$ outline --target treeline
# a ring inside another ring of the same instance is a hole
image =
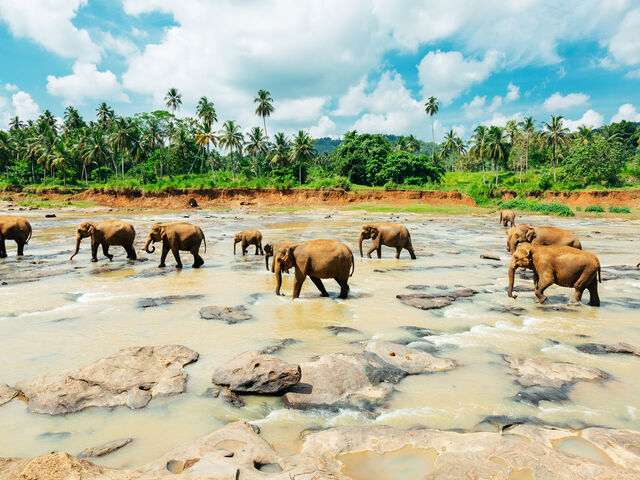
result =
[[[640,158],[637,152],[640,133],[638,124],[623,121],[594,130],[582,126],[576,133],[570,133],[559,115],[539,125],[530,117],[519,123],[509,122],[505,128],[477,126],[469,143],[464,141],[451,130],[441,144],[423,142],[412,136],[393,136],[347,132],[342,140],[312,139],[304,129],[289,137],[280,131],[268,137],[266,120],[275,109],[269,91],[259,90],[255,98],[256,114],[264,125],[253,127],[243,134],[241,126],[231,119],[219,125],[214,104],[205,97],[200,98],[194,118],[178,118],[176,114],[182,103],[181,93],[171,88],[165,98],[167,109],[121,117],[104,102],[97,107],[95,119],[84,119],[73,106],[67,107],[61,123],[47,109],[37,120],[24,122],[14,116],[7,131],[0,130],[0,171],[4,183],[12,185],[83,185],[119,182],[152,184],[170,179],[200,178],[210,186],[242,185],[267,186],[340,186],[347,189],[352,184],[370,186],[426,186],[439,184],[446,171],[483,171],[483,183],[498,185],[501,172],[511,171],[521,179],[531,169],[546,172],[539,176],[540,189],[545,190],[557,181],[577,187],[593,184],[613,186],[626,182],[637,182],[640,175]],[[438,113],[438,100],[431,96],[424,109],[431,118]]]

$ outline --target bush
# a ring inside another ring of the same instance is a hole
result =
[[[605,211],[603,207],[598,205],[593,205],[585,208],[585,212],[603,212]]]
[[[595,184],[610,186],[616,185],[619,181],[619,177],[625,167],[626,161],[626,154],[621,144],[615,141],[611,142],[603,139],[598,139],[584,146],[574,146],[566,160],[565,167],[565,175],[566,179],[581,181],[584,185]]]
[[[548,173],[543,173],[540,177],[538,181],[538,187],[541,191],[545,191],[549,189],[551,187],[552,183],[552,175]]]
[[[540,213],[547,215],[566,216],[564,217],[575,216],[574,212],[567,206],[563,204],[551,203],[547,204],[538,202],[533,200],[529,200],[522,198],[517,198],[515,199],[506,201],[501,203],[501,208],[528,211]]]
[[[631,210],[627,207],[618,207],[612,206],[607,210],[612,213],[631,213]]]

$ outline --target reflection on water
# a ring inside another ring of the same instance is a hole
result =
[[[381,454],[374,452],[365,452],[340,455],[338,459],[343,465],[343,473],[354,480],[367,480],[371,479],[384,480],[419,480],[434,470],[437,453],[435,449],[422,449],[410,447],[404,447],[398,450]]]
[[[505,233],[493,217],[430,218],[419,215],[400,214],[400,221],[409,226],[418,259],[411,261],[405,251],[397,261],[393,249],[384,249],[382,260],[357,258],[349,299],[338,299],[339,288],[333,280],[324,282],[331,297],[322,299],[310,280],[305,283],[300,300],[291,301],[292,275],[284,276],[283,289],[288,297],[275,297],[275,277],[265,269],[262,257],[233,255],[233,233],[248,228],[260,228],[266,243],[283,239],[333,238],[347,242],[356,253],[360,224],[372,220],[389,220],[390,215],[335,214],[326,220],[326,212],[262,214],[189,212],[189,221],[201,225],[208,240],[204,268],[175,270],[169,258],[166,269],[158,269],[159,255],[140,254],[140,262],[127,262],[123,249],[113,247],[114,261],[89,262],[90,249],[87,243],[73,262],[68,262],[78,221],[91,214],[57,212],[58,219],[43,219],[43,212],[28,212],[35,232],[24,259],[17,261],[13,244],[8,246],[10,258],[0,261],[0,279],[8,282],[0,289],[0,382],[11,384],[44,372],[82,366],[130,345],[180,343],[201,353],[200,360],[185,369],[190,375],[187,392],[177,397],[153,399],[146,409],[91,409],[57,418],[27,413],[24,402],[14,401],[0,407],[0,456],[30,456],[61,450],[76,454],[85,448],[123,437],[134,437],[132,444],[95,462],[106,465],[135,467],[233,420],[249,420],[259,425],[266,438],[285,453],[297,453],[302,429],[344,425],[378,423],[404,428],[419,426],[471,429],[487,417],[527,417],[562,425],[595,425],[639,429],[640,359],[629,355],[589,355],[574,348],[577,344],[626,342],[640,346],[640,325],[638,319],[640,271],[606,268],[611,265],[635,265],[640,259],[637,242],[638,224],[577,219],[526,218],[521,221],[569,228],[582,238],[584,247],[598,255],[607,279],[600,285],[601,307],[543,308],[533,303],[533,292],[523,290],[516,301],[506,296],[508,254],[505,250]],[[246,396],[247,406],[240,410],[206,394],[213,368],[245,350],[261,350],[294,338],[275,354],[289,361],[301,361],[320,353],[356,351],[362,338],[397,341],[423,348],[454,360],[460,366],[444,373],[406,377],[396,386],[398,390],[377,418],[351,411],[329,412],[287,410],[277,397]],[[605,383],[577,382],[564,403],[541,402],[538,407],[514,401],[518,388],[501,354],[571,362],[604,370],[613,378]],[[421,285],[419,293],[437,293],[462,287],[479,291],[473,298],[460,298],[445,309],[424,311],[401,304],[394,296],[417,292],[405,286]],[[354,478],[380,479],[404,465],[424,475],[425,453],[400,451],[376,460],[353,456],[353,462],[374,465],[373,473]],[[135,224],[139,252],[150,225],[157,221],[180,221],[183,213],[124,212],[118,216]],[[199,309],[209,306],[245,306],[252,319],[235,325],[200,319]],[[573,292],[553,286],[548,290],[550,306],[564,306]],[[479,258],[484,251],[500,255],[500,262]],[[339,333],[326,327],[349,327],[361,333]],[[558,448],[577,448],[585,456],[586,446],[565,444]],[[516,278],[516,286],[530,286],[531,280]],[[526,471],[513,473],[511,478],[528,478]]]

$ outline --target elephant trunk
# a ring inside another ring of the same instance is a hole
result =
[[[268,253],[265,252],[265,262],[267,271],[269,271],[269,257],[270,257]]]
[[[147,238],[144,248],[144,249],[147,253],[151,254],[155,252],[155,247],[152,245],[151,244],[153,240],[151,235],[150,234]]]
[[[361,257],[363,257],[362,243],[363,241],[363,234],[361,233],[359,237],[359,252]]]
[[[281,262],[279,258],[273,257],[275,258],[274,262],[274,266],[276,278],[276,288],[275,292],[279,297],[282,283],[282,273]]]
[[[76,246],[75,251],[71,257],[70,258],[71,261],[79,252],[80,244],[83,237],[79,234],[81,233],[77,233],[76,238]]]
[[[516,265],[515,264],[515,259],[512,259],[509,266],[508,276],[509,274],[508,296],[511,298],[517,298],[517,295],[513,295],[514,278],[515,274]]]

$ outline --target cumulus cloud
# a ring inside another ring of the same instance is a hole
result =
[[[132,56],[139,53],[138,47],[130,40],[124,37],[111,35],[110,31],[102,34],[101,42],[100,43],[104,50],[113,52],[125,58]]]
[[[490,103],[487,102],[487,96],[476,96],[469,102],[463,104],[462,109],[467,119],[476,119],[486,115],[488,113],[492,113],[498,110],[503,104],[507,104],[518,99],[519,97],[519,88],[510,82],[507,88],[507,92],[504,97],[498,96],[493,97]]]
[[[640,122],[640,114],[634,106],[634,105],[628,103],[620,106],[616,114],[612,117],[611,121],[612,123],[619,122],[623,120],[634,122]]]
[[[636,79],[640,79],[640,69],[639,69],[628,72],[625,76],[627,78]]]
[[[578,131],[578,127],[583,126],[590,127],[594,128],[602,126],[604,122],[604,117],[600,114],[592,109],[589,109],[577,120],[564,119],[564,126],[568,128],[572,132]]]
[[[510,82],[508,86],[508,91],[505,97],[505,102],[509,103],[518,100],[520,97],[520,88],[512,83]]]
[[[590,99],[589,95],[582,93],[571,93],[564,96],[558,92],[557,92],[547,98],[543,104],[543,108],[548,111],[555,112],[560,112],[567,109],[586,105]]]
[[[509,115],[505,115],[500,113],[494,113],[492,117],[485,121],[481,122],[482,125],[489,126],[494,126],[505,127],[508,121],[512,120],[519,121],[523,120],[523,116],[521,112],[517,112]]]
[[[64,97],[64,104],[83,104],[86,99],[95,99],[109,101],[128,102],[129,98],[123,91],[121,86],[117,78],[112,72],[108,70],[104,72],[98,71],[95,64],[82,62],[76,62],[73,66],[73,73],[67,76],[57,77],[50,75],[47,78],[47,91],[52,95]]]
[[[101,49],[93,43],[86,29],[78,29],[73,25],[72,20],[76,15],[77,10],[86,5],[88,0],[25,0],[13,1],[0,1],[0,16],[7,24],[13,36],[29,38],[51,52],[64,57],[81,59],[87,61],[96,61],[100,59]]]
[[[17,85],[9,83],[7,83],[4,85],[4,89],[9,92],[17,91],[18,89]]]
[[[609,52],[616,61],[624,65],[635,65],[640,64],[640,8],[628,12],[621,24],[618,31],[611,39],[609,46]]]
[[[465,59],[461,53],[456,51],[442,52],[438,50],[427,53],[421,61],[418,67],[419,80],[422,87],[422,92],[425,97],[435,95],[445,106],[449,104],[463,92],[474,84],[483,82],[497,69],[504,59],[504,54],[494,50],[489,50],[482,60],[471,59]]]
[[[286,121],[303,122],[307,122],[315,120],[319,117],[326,102],[326,98],[320,97],[305,97],[307,98],[291,99],[278,101],[276,110],[271,116],[271,120],[278,122]]]
[[[309,129],[309,133],[312,138],[333,137],[337,137],[336,130],[336,126],[335,122],[331,120],[327,115],[323,115],[318,122],[318,123]]]
[[[14,110],[13,115],[17,116],[22,120],[35,120],[38,116],[40,112],[40,108],[38,105],[29,94],[23,91],[19,91],[12,96],[12,105]]]

